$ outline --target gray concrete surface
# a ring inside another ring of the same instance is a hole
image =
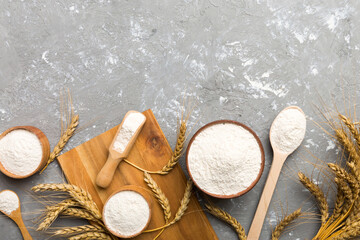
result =
[[[59,136],[59,91],[65,87],[70,88],[73,95],[75,108],[81,119],[81,125],[91,124],[76,135],[66,147],[66,151],[118,124],[129,109],[139,110],[152,109],[170,143],[175,141],[177,116],[184,94],[198,104],[190,120],[190,125],[194,126],[194,131],[204,124],[217,119],[233,119],[251,126],[262,140],[266,154],[266,166],[261,180],[252,191],[241,197],[229,200],[213,200],[220,206],[231,213],[248,230],[272,160],[272,153],[268,139],[268,133],[272,120],[281,109],[292,104],[301,106],[309,117],[306,138],[301,148],[289,158],[281,176],[263,230],[261,239],[269,239],[271,230],[283,212],[292,211],[302,206],[305,211],[316,213],[316,206],[307,192],[296,182],[296,172],[301,170],[311,174],[313,167],[307,162],[315,162],[310,153],[326,161],[334,161],[339,157],[334,143],[311,120],[322,121],[312,105],[319,105],[319,95],[329,105],[333,99],[339,104],[339,109],[343,112],[342,89],[356,95],[360,52],[359,37],[360,5],[359,1],[331,0],[326,1],[244,0],[183,0],[142,1],[90,0],[41,0],[25,1],[0,0],[0,132],[17,125],[35,125],[44,131],[54,147]],[[64,181],[58,163],[53,163],[44,174],[20,181],[9,179],[0,173],[0,190],[12,189],[20,195],[24,217],[34,239],[48,239],[48,235],[34,232],[34,219],[42,207],[31,194],[30,187],[38,183],[54,183]],[[313,218],[303,220],[285,233],[282,239],[298,239],[311,238],[319,225],[317,220]],[[16,240],[21,238],[18,229],[9,219],[0,214],[0,239]],[[237,238],[233,231],[225,224],[213,218],[209,218],[219,238],[229,240]],[[72,224],[63,219],[57,226]],[[312,176],[317,179],[316,170]],[[186,161],[182,157],[181,166]]]

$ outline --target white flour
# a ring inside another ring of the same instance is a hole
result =
[[[41,162],[43,153],[41,143],[37,136],[33,133],[29,131],[20,129],[22,130],[14,130],[10,132],[6,135],[0,140],[0,161],[6,170],[16,175],[20,176],[24,176],[29,174],[35,171],[38,167]]]
[[[272,125],[270,134],[271,142],[275,148],[286,154],[292,153],[295,149],[299,147],[304,137],[306,129],[306,119],[303,113],[296,109],[290,108],[284,111],[283,111],[277,116]]]
[[[150,209],[148,204],[144,197],[138,193],[130,190],[126,190],[118,193],[109,199],[104,207],[104,220],[108,228],[112,231],[122,236],[127,237],[134,235],[141,232],[144,228],[149,220],[150,214]]]
[[[0,192],[0,211],[4,212],[5,214],[10,215],[11,213],[19,208],[19,200],[17,196],[14,192],[8,190],[4,190],[6,191]]]
[[[188,165],[192,177],[199,187],[210,193],[218,195],[231,195],[236,194],[244,190],[251,185],[258,176],[261,166],[262,156],[260,148],[254,136],[247,130],[240,126],[229,123],[219,124],[211,126],[200,132],[192,143],[188,156]]]
[[[125,149],[132,137],[146,117],[141,113],[135,112],[129,114],[124,121],[124,122],[115,140],[113,148],[118,152],[122,153]]]

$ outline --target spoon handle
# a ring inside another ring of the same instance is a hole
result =
[[[261,231],[272,196],[284,162],[287,156],[285,155],[274,152],[274,156],[271,168],[270,169],[267,180],[264,187],[257,209],[250,228],[247,239],[250,240],[258,240],[260,236]]]
[[[106,188],[109,186],[112,181],[113,178],[116,170],[119,164],[122,159],[117,158],[119,159],[112,158],[111,154],[109,154],[108,158],[105,164],[97,176],[96,181],[96,183],[99,187]]]
[[[32,238],[23,222],[22,218],[17,218],[19,219],[15,219],[17,220],[15,221],[19,228],[22,234],[24,240],[32,240]]]

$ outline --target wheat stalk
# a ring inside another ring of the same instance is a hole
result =
[[[165,221],[166,225],[169,221],[171,217],[171,212],[169,200],[167,198],[160,188],[150,175],[149,173],[145,172],[144,173],[144,180],[147,184],[154,194],[154,195],[158,201],[164,212]]]
[[[73,115],[70,124],[68,125],[66,130],[61,136],[59,141],[55,147],[50,155],[48,160],[46,164],[40,173],[42,173],[48,166],[51,163],[58,157],[61,151],[62,151],[66,144],[74,134],[75,131],[79,123],[79,115]]]
[[[54,232],[53,234],[57,236],[67,236],[79,234],[87,232],[105,232],[105,231],[102,227],[94,225],[83,225],[85,226],[81,226],[73,227],[63,228]]]
[[[318,204],[319,209],[321,214],[321,219],[322,225],[324,225],[329,216],[329,207],[325,197],[324,194],[321,189],[302,173],[300,172],[299,171],[298,176],[300,181],[309,191],[315,198]]]
[[[237,234],[239,239],[241,240],[245,240],[247,239],[245,231],[241,224],[233,217],[230,214],[223,210],[217,207],[211,203],[207,203],[206,205],[205,203],[206,208],[208,209],[210,213],[221,220],[225,221],[227,223],[231,226],[233,227]]]
[[[92,232],[86,232],[88,233],[83,233],[69,238],[69,240],[88,240],[92,239],[109,240],[113,240],[113,239],[110,235],[106,233]]]
[[[298,218],[301,214],[301,208],[298,209],[292,213],[284,217],[275,228],[272,232],[272,240],[278,240],[284,229],[293,221]]]
[[[78,202],[81,206],[89,211],[95,218],[100,219],[101,219],[101,214],[97,206],[93,200],[90,194],[84,190],[74,185],[68,184],[40,184],[34,187],[31,189],[35,192],[53,191],[58,192],[66,192]]]

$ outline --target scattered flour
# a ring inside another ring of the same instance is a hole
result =
[[[138,112],[133,112],[128,115],[124,121],[124,122],[117,136],[113,146],[114,150],[115,150],[121,153],[125,150],[126,147],[137,130],[146,118],[142,113]]]
[[[104,207],[104,220],[107,226],[110,230],[118,235],[125,237],[129,237],[139,233],[145,228],[148,221],[150,217],[150,209],[148,204],[144,197],[140,194],[134,191],[126,190],[118,193],[113,196],[109,199]]]
[[[5,214],[9,215],[14,211],[18,209],[20,204],[18,197],[14,192],[7,190],[0,192],[0,211],[4,212]]]
[[[231,195],[236,194],[244,190],[252,184],[256,179],[259,173],[261,167],[262,155],[259,145],[254,136],[246,129],[238,125],[230,123],[221,123],[206,128],[198,134],[192,143],[188,155],[188,162],[189,170],[193,179],[200,188],[209,193],[217,195]]]
[[[32,173],[37,169],[41,162],[43,153],[42,148],[41,142],[35,134],[31,132],[26,130],[21,129],[11,131],[0,140],[0,161],[4,168],[8,171],[16,175],[21,176],[25,176]]]
[[[290,154],[297,148],[298,148],[304,138],[306,129],[306,119],[304,114],[297,109],[294,108],[290,108],[281,112],[275,119],[272,125],[270,135],[271,143],[273,147],[279,150],[284,153]]]

